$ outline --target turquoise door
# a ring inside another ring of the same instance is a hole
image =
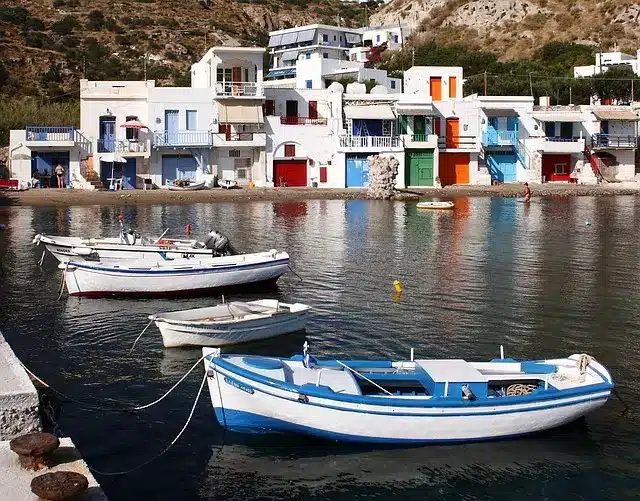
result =
[[[368,186],[368,155],[346,155],[346,180],[345,185],[347,188],[360,187]]]
[[[517,158],[515,154],[511,152],[493,152],[487,155],[487,166],[492,178],[500,182],[508,183],[517,181]]]

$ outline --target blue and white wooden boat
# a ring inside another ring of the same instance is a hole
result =
[[[236,432],[294,432],[343,441],[391,443],[464,442],[521,436],[567,424],[604,405],[614,388],[611,376],[605,367],[587,355],[574,355],[561,359],[522,361],[501,358],[486,362],[467,362],[463,360],[358,361],[316,360],[307,354],[286,359],[245,355],[220,355],[220,349],[203,348],[208,384],[216,418],[223,427]]]

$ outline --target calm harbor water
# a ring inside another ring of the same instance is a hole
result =
[[[288,355],[299,352],[306,338],[315,356],[406,358],[413,347],[418,357],[493,358],[503,343],[507,356],[534,358],[588,352],[609,367],[630,410],[626,415],[616,399],[583,421],[557,431],[521,440],[454,446],[388,448],[339,445],[297,437],[245,437],[224,433],[214,420],[208,396],[203,392],[188,430],[164,457],[126,476],[96,475],[111,500],[352,500],[356,499],[485,500],[636,500],[640,494],[639,386],[640,300],[640,199],[634,197],[534,199],[530,206],[502,198],[458,198],[454,211],[418,213],[412,204],[357,201],[324,201],[167,206],[46,208],[40,207],[0,207],[0,222],[9,226],[0,236],[0,255],[5,273],[0,277],[0,305],[10,318],[0,327],[20,358],[39,376],[74,399],[109,409],[96,410],[72,401],[63,401],[59,424],[63,433],[72,437],[91,467],[106,473],[130,469],[159,453],[184,425],[203,374],[199,368],[172,394],[155,407],[134,414],[118,410],[153,401],[182,376],[201,356],[198,349],[164,350],[155,326],[149,329],[131,355],[127,352],[151,313],[208,304],[211,299],[147,300],[57,298],[61,278],[51,255],[38,267],[41,250],[30,244],[35,233],[74,235],[117,235],[117,215],[144,234],[160,234],[167,228],[177,237],[188,222],[197,237],[215,228],[225,232],[241,250],[283,249],[290,253],[293,268],[304,280],[288,273],[270,295],[310,304],[315,309],[305,332],[237,348],[252,353]],[[393,280],[401,281],[404,293],[394,302]]]

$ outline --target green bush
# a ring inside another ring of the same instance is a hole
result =
[[[23,29],[27,31],[42,31],[45,29],[45,25],[43,21],[37,18],[28,16],[23,25]]]
[[[25,44],[30,47],[39,48],[47,48],[51,46],[51,40],[47,36],[40,32],[34,32],[30,31],[23,34],[25,40]]]
[[[75,28],[79,27],[80,25],[79,21],[72,15],[68,15],[56,22],[51,26],[51,30],[55,33],[59,35],[64,36],[71,34]]]
[[[105,18],[102,12],[98,10],[94,10],[89,13],[88,17],[88,21],[86,26],[88,30],[95,31],[100,31],[105,23]]]
[[[0,20],[14,25],[23,26],[27,20],[29,16],[29,12],[25,9],[21,7],[10,7],[6,8],[0,8]]]
[[[53,7],[56,8],[63,7],[65,4],[65,0],[53,0]]]
[[[35,124],[45,126],[74,126],[79,127],[80,117],[80,106],[76,96],[72,96],[75,100],[64,102],[57,102],[43,103],[38,100],[25,98],[21,99],[6,99],[0,100],[0,145],[7,145],[9,141],[9,131],[13,129],[22,129],[26,126]]]

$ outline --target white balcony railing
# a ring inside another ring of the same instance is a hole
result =
[[[399,137],[395,136],[340,136],[340,146],[344,148],[390,148],[399,146]]]
[[[224,81],[215,83],[216,95],[220,96],[241,97],[254,97],[259,95],[257,83],[253,82],[228,82]]]

